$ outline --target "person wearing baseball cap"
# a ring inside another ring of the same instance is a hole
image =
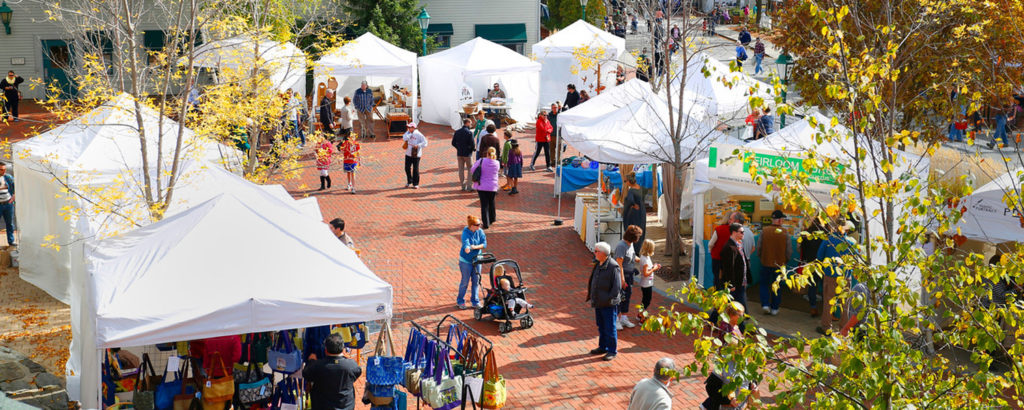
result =
[[[761,303],[764,314],[777,315],[781,302],[781,296],[779,292],[772,289],[775,282],[786,266],[792,252],[790,234],[781,225],[786,216],[781,210],[776,210],[771,213],[772,224],[764,229],[756,246],[755,252],[759,254],[762,267],[762,274],[759,282]],[[784,277],[779,289],[786,283]]]
[[[415,189],[419,189],[419,165],[423,150],[427,145],[427,140],[423,134],[417,130],[417,125],[414,121],[407,124],[407,132],[402,136],[405,143],[405,171],[407,179],[407,186]]]

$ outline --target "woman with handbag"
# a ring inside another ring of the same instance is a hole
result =
[[[463,229],[461,237],[461,244],[459,256],[459,266],[462,274],[457,299],[457,307],[460,309],[465,309],[465,295],[468,285],[471,281],[472,285],[470,299],[474,307],[479,307],[480,303],[479,299],[480,283],[480,266],[472,264],[477,256],[487,245],[485,232],[481,229],[481,220],[474,216],[467,216],[467,226]]]
[[[500,165],[497,159],[497,150],[492,147],[489,147],[483,157],[477,160],[470,171],[473,178],[473,188],[477,191],[480,198],[481,208],[481,219],[483,229],[488,229],[490,225],[494,223],[496,219],[496,213],[494,200],[499,187],[499,179]]]

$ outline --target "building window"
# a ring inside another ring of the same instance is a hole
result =
[[[454,33],[453,25],[449,23],[433,23],[435,24],[430,24],[427,30],[427,35],[432,37],[438,49],[447,49],[451,47],[451,38]]]
[[[166,33],[161,30],[154,30],[150,31],[144,31],[143,43],[147,58],[148,65],[153,66],[158,63],[157,53],[163,52],[166,39]]]
[[[525,43],[507,43],[503,44],[500,44],[520,54],[524,54],[524,49]]]

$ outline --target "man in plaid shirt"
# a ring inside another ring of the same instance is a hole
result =
[[[367,82],[363,81],[360,88],[355,91],[353,98],[353,103],[357,113],[360,129],[359,136],[365,138],[367,137],[375,139],[373,124],[372,111],[374,107],[374,97],[372,92],[368,87]]]

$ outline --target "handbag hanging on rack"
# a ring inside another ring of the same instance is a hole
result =
[[[462,355],[465,359],[461,369],[454,365],[456,375],[463,375],[463,382],[468,388],[469,397],[463,397],[463,399],[478,403],[481,397],[484,380],[480,372],[480,367],[482,351],[480,344],[475,337],[468,337],[463,348]]]
[[[139,368],[139,379],[135,384],[135,389],[133,393],[132,400],[135,409],[142,410],[155,410],[155,390],[162,381],[158,379],[148,354],[144,353]]]
[[[385,406],[391,404],[395,396],[394,386],[402,382],[404,374],[403,358],[393,356],[394,348],[389,325],[385,323],[378,336],[374,351],[374,356],[367,359],[367,385],[364,395],[374,406]]]
[[[438,383],[438,390],[437,403],[432,407],[436,410],[451,410],[461,406],[462,402],[462,393],[463,389],[462,382],[462,378],[454,375],[449,355],[445,354],[439,358],[445,364],[439,369],[443,371],[434,373],[441,375]],[[446,372],[448,377],[442,376]]]
[[[257,368],[255,362],[248,362],[247,370],[244,374],[243,379],[235,379],[239,383],[237,389],[239,402],[247,407],[257,406],[262,407],[268,403],[273,395],[273,386],[270,379],[265,375],[261,369]]]
[[[294,378],[289,375],[279,382],[277,384],[274,398],[271,402],[274,404],[273,408],[284,410],[295,410],[299,409],[299,401],[300,393],[298,388],[298,384]]]
[[[189,358],[185,358],[183,362],[183,366],[180,372],[182,383],[177,394],[173,398],[173,410],[191,410],[197,408],[201,409],[201,403],[196,393],[198,389],[195,382],[199,374],[197,367],[193,359]],[[186,377],[190,370],[193,377]]]
[[[485,359],[484,384],[481,402],[481,406],[485,409],[498,409],[503,407],[506,403],[507,397],[506,383],[504,379],[499,373],[493,351],[488,352]]]
[[[414,329],[410,332],[410,340],[407,346],[404,366],[405,370],[404,379],[404,385],[409,393],[418,397],[419,393],[420,381],[422,373],[422,369],[426,364],[425,349],[427,341],[425,337],[418,330]]]
[[[278,337],[277,343],[275,343],[274,348],[268,351],[268,364],[273,371],[291,374],[300,370],[302,366],[302,361],[301,352],[296,348],[288,331],[281,331]]]
[[[424,351],[426,362],[425,366],[419,376],[419,388],[414,393],[410,388],[410,393],[422,398],[429,404],[428,394],[435,393],[436,383],[433,376],[436,367],[436,357],[438,354],[436,342],[432,340],[428,340]]]
[[[202,387],[202,400],[204,409],[213,409],[218,407],[223,408],[225,402],[230,401],[234,394],[234,390],[235,386],[233,374],[229,372],[219,351],[210,356],[210,367],[207,372],[208,376]],[[218,363],[223,373],[222,377],[214,377],[214,362]]]

